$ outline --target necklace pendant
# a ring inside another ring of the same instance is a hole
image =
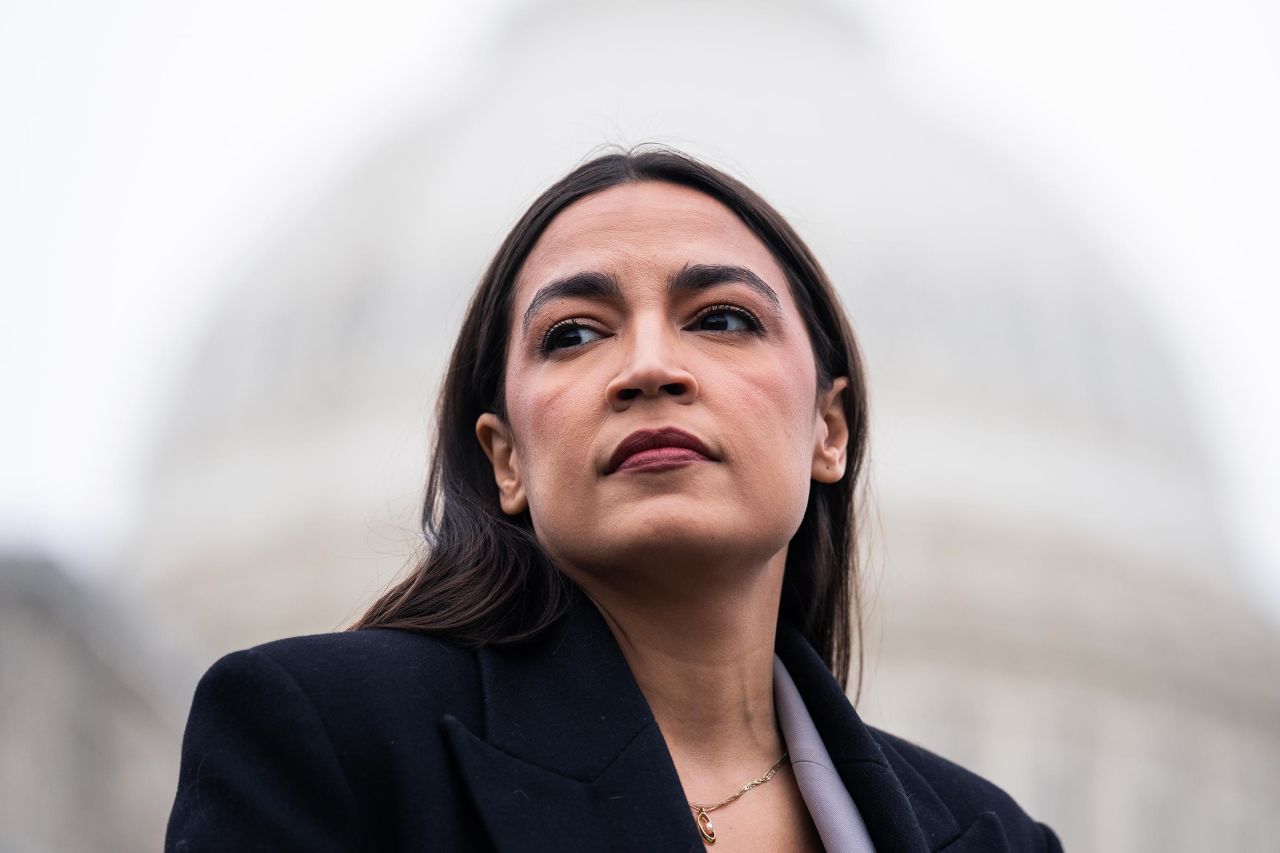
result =
[[[705,809],[699,809],[696,818],[697,825],[702,838],[707,845],[714,845],[716,842],[716,835],[713,824]]]

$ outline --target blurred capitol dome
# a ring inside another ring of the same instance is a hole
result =
[[[863,716],[991,777],[1061,833],[1068,849],[1106,851],[1260,850],[1280,833],[1280,658],[1275,633],[1242,591],[1187,404],[1152,325],[1030,178],[910,109],[886,82],[848,13],[828,3],[534,3],[491,45],[492,62],[456,106],[413,124],[373,159],[315,198],[253,261],[178,388],[167,440],[156,454],[150,502],[129,579],[203,668],[220,652],[284,635],[342,628],[402,569],[414,548],[433,394],[469,294],[501,236],[538,192],[602,142],[674,144],[742,176],[792,220],[836,280],[866,351],[873,406],[870,625]]]

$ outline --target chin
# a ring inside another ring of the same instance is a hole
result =
[[[650,513],[602,528],[595,541],[602,547],[605,565],[649,565],[666,569],[685,568],[695,571],[729,559],[735,563],[748,562],[754,557],[766,560],[787,544],[791,535],[784,531],[774,532],[759,524],[752,524],[753,514],[740,508],[721,517],[706,511],[682,506],[678,511]]]

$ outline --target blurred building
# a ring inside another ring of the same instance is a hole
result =
[[[181,732],[189,696],[177,689],[183,678],[150,644],[135,614],[103,593],[82,588],[47,561],[30,557],[0,556],[0,852],[11,853],[78,851],[121,853],[160,848],[159,838],[173,798]]]
[[[487,73],[448,110],[412,122],[383,152],[313,199],[251,262],[178,391],[166,441],[157,453],[149,510],[126,576],[133,592],[192,662],[185,687],[221,652],[285,635],[343,628],[412,558],[434,390],[469,294],[499,239],[534,195],[601,142],[669,141],[741,175],[792,219],[836,280],[866,350],[873,397],[871,611],[863,716],[993,778],[1079,851],[1260,850],[1280,833],[1280,646],[1235,573],[1194,421],[1162,344],[1141,311],[1029,175],[991,157],[979,143],[912,111],[885,79],[849,15],[826,3],[659,2],[647,4],[550,2],[530,5],[493,47]]]

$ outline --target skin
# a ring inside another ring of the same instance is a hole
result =
[[[768,249],[727,207],[697,191],[664,182],[620,185],[580,200],[561,212],[539,239],[516,280],[506,371],[507,421],[489,412],[478,419],[475,432],[491,462],[505,513],[530,512],[537,538],[558,566],[579,584],[604,614],[660,726],[689,800],[714,803],[765,772],[783,752],[772,696],[773,639],[788,544],[803,518],[811,482],[835,483],[845,474],[848,431],[840,396],[848,383],[843,376],[819,390],[811,344],[783,273]],[[821,849],[786,764],[772,781],[712,815],[719,836],[716,851]],[[675,426],[700,438],[712,456],[665,469],[607,471],[615,447],[635,430]],[[671,278],[693,264],[745,267],[777,300],[737,277],[689,292],[672,291]],[[619,292],[541,299],[523,322],[540,290],[581,272],[612,276]]]

